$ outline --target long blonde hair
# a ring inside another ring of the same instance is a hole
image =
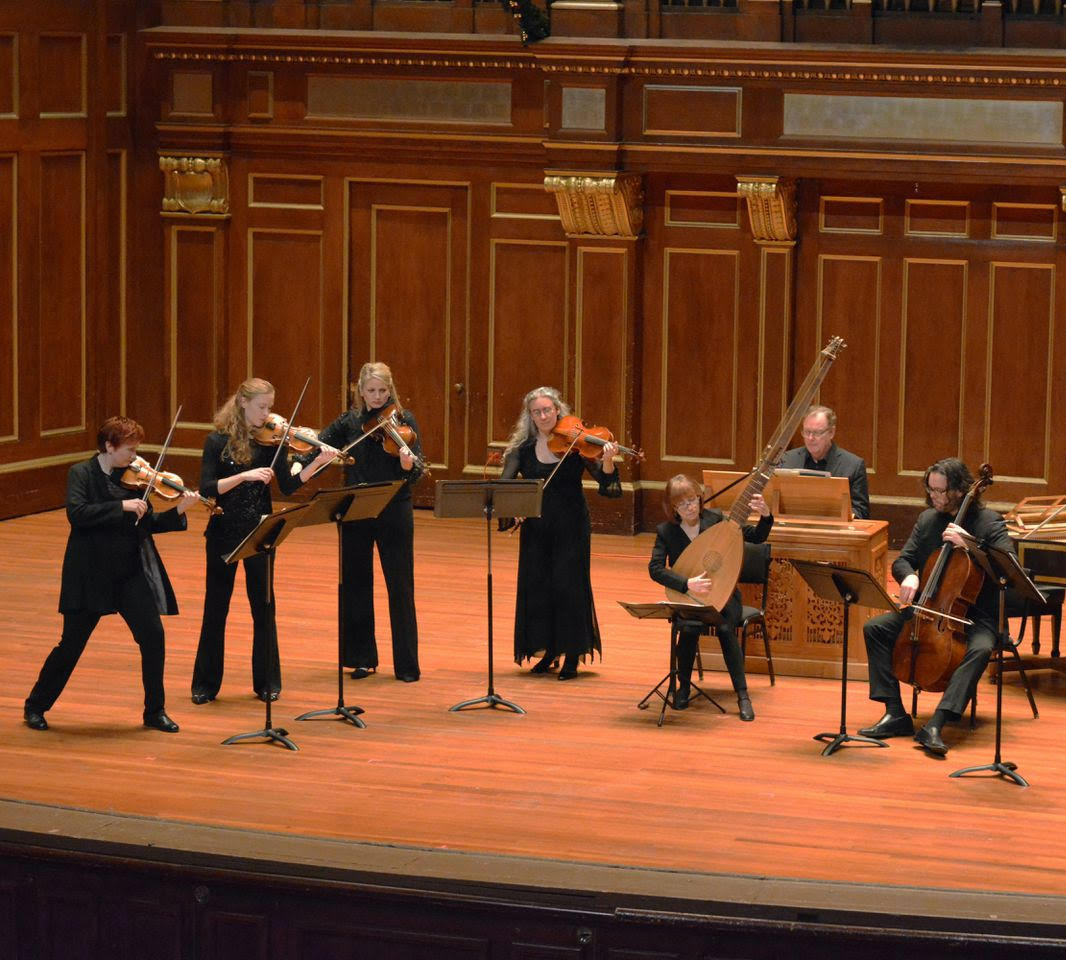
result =
[[[521,412],[508,439],[504,454],[505,458],[523,444],[537,436],[537,428],[529,409],[532,402],[540,397],[547,397],[552,401],[559,417],[570,415],[570,408],[562,398],[560,392],[552,387],[542,386],[532,390],[524,397]]]
[[[353,397],[352,402],[353,407],[365,413],[367,409],[362,396],[362,391],[368,381],[375,378],[381,380],[387,387],[392,401],[397,409],[398,414],[402,415],[404,410],[399,398],[391,370],[384,362],[366,362],[361,368],[356,382],[352,384]]]
[[[252,440],[243,404],[259,396],[275,394],[275,387],[269,382],[260,378],[250,378],[241,384],[232,396],[225,401],[215,414],[214,425],[217,430],[227,436],[227,442],[223,451],[223,456],[228,456],[238,463],[243,464],[250,463],[252,459]]]

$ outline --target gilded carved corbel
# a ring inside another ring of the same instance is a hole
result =
[[[776,245],[794,245],[797,234],[795,181],[775,176],[737,176],[738,195],[746,199],[752,235],[757,243]]]
[[[635,238],[642,231],[644,191],[641,176],[633,174],[616,174],[608,176],[546,176],[544,180],[545,189],[555,195],[564,232],[571,237],[612,237]]]
[[[165,177],[162,210],[167,213],[202,214],[218,216],[229,216],[229,198],[228,169],[225,159],[220,157],[203,158],[184,156],[161,156],[158,164]]]

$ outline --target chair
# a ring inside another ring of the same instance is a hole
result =
[[[765,615],[768,593],[771,556],[771,545],[767,543],[756,544],[745,542],[743,546],[743,557],[738,582],[763,586],[759,607],[743,605],[741,621],[738,626],[742,655],[747,658],[747,641],[749,632],[757,629],[761,632],[771,685],[775,685],[776,679]],[[697,667],[699,679],[703,679],[702,657],[697,650]]]

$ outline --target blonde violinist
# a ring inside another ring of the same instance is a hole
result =
[[[264,380],[252,377],[244,382],[215,414],[214,430],[205,440],[201,466],[201,494],[215,499],[224,512],[211,518],[206,529],[206,583],[203,618],[192,680],[192,703],[205,704],[217,698],[223,678],[225,630],[237,567],[223,560],[257,525],[261,516],[273,512],[269,485],[276,478],[283,494],[291,494],[322,466],[333,461],[336,451],[327,446],[296,476],[287,469],[286,448],[277,456],[278,470],[271,469],[278,448],[255,441],[253,434],[264,427],[275,400],[274,386]],[[252,686],[258,698],[276,700],[282,691],[272,586],[266,601],[267,560],[263,555],[244,559],[245,584],[253,621]]]
[[[348,448],[356,463],[344,469],[347,484],[402,480],[406,483],[377,517],[345,524],[342,533],[343,577],[346,589],[343,659],[353,679],[362,679],[375,672],[379,664],[373,596],[373,550],[377,548],[388,594],[394,674],[399,681],[412,682],[420,680],[417,621],[414,598],[414,526],[411,487],[425,470],[415,416],[401,405],[390,368],[382,362],[364,363],[354,388],[354,405],[321,432],[321,440],[341,449]],[[391,439],[401,431],[401,443]]]
[[[590,516],[581,483],[586,472],[598,482],[600,496],[619,498],[623,493],[614,460],[620,449],[613,441],[603,444],[601,460],[587,459],[576,451],[557,456],[548,445],[558,439],[553,432],[560,418],[571,413],[557,389],[542,386],[527,393],[504,455],[503,478],[545,479],[541,517],[526,519],[521,525],[514,636],[515,662],[520,664],[531,658],[539,657],[531,672],[541,674],[549,672],[557,658],[564,658],[558,680],[567,680],[577,676],[579,659],[603,650],[593,600],[590,573]],[[507,529],[516,522],[511,518],[500,518],[500,529]]]

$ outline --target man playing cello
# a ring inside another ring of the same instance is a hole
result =
[[[899,681],[893,670],[893,649],[909,617],[892,611],[867,621],[864,630],[869,669],[870,699],[885,704],[885,714],[873,725],[858,731],[863,735],[881,739],[911,735],[932,755],[943,756],[949,751],[940,734],[945,721],[959,719],[974,692],[995,645],[997,610],[996,584],[986,579],[965,617],[973,622],[965,628],[966,647],[964,656],[949,680],[935,712],[917,733],[901,699]],[[926,470],[924,480],[928,509],[922,512],[891,570],[900,586],[900,604],[911,604],[918,594],[920,574],[929,558],[946,543],[963,549],[962,530],[978,541],[1012,553],[1013,547],[1001,515],[982,505],[976,493],[959,525],[952,521],[974,482],[966,464],[955,458],[940,459]]]

